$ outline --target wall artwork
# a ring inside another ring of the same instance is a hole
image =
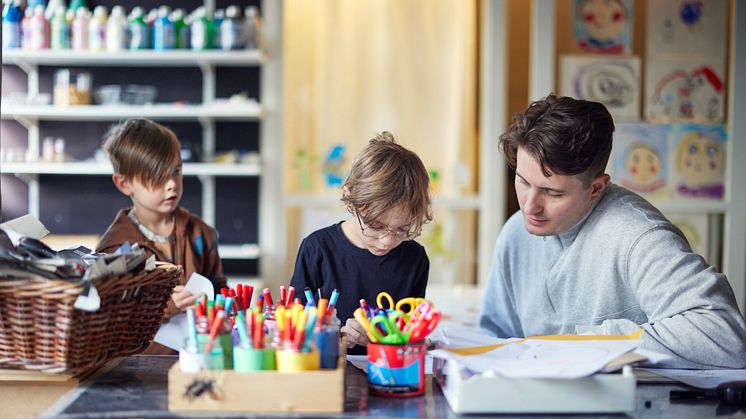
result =
[[[727,135],[724,125],[676,124],[672,130],[672,156],[674,160],[672,164],[672,182],[678,197],[685,198],[722,200],[724,196],[724,178],[726,158],[726,143]]]
[[[639,121],[640,95],[640,61],[638,57],[622,58],[614,58],[603,56],[563,55],[561,59],[561,76],[560,95],[601,102],[608,108],[615,121]]]
[[[669,197],[670,189],[668,180],[669,174],[669,136],[670,126],[657,124],[617,124],[613,141],[613,181],[649,199],[663,199]]]
[[[588,52],[611,54],[625,54],[631,52],[632,0],[573,0],[572,5],[573,24],[575,43],[581,50]]]
[[[720,123],[724,117],[724,101],[727,46],[728,8],[727,0],[690,1],[686,0],[657,0],[647,2],[647,15],[645,117],[652,122],[675,122]]]
[[[701,62],[687,64],[681,60],[669,60],[657,59],[648,61],[647,69],[646,98],[645,116],[648,121],[661,123],[670,122],[682,122],[715,123],[722,122],[724,115],[724,97],[725,89],[723,73],[711,65]]]

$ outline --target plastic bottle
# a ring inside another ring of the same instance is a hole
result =
[[[75,14],[79,8],[87,8],[86,1],[84,0],[71,0],[70,3],[69,10],[72,10]]]
[[[170,15],[170,19],[174,26],[175,42],[175,48],[182,49],[189,49],[189,27],[186,22],[184,16],[184,9],[175,9]]]
[[[150,47],[148,26],[145,22],[142,8],[138,6],[133,9],[130,14],[128,26],[129,40],[129,44],[128,46],[130,50],[148,49]]]
[[[176,29],[174,23],[169,18],[170,9],[166,6],[161,6],[158,10],[158,14],[153,25],[153,48],[156,50],[167,50],[174,49],[176,45]]]
[[[20,48],[22,40],[21,27],[21,22],[23,17],[20,5],[21,5],[20,0],[14,0],[11,2],[8,0],[3,8],[2,23],[2,48]]]
[[[253,49],[262,48],[261,32],[262,28],[262,24],[261,17],[259,13],[259,9],[255,6],[250,6],[245,9],[244,32],[244,44],[246,49]]]
[[[31,8],[27,7],[24,12],[24,15],[20,25],[21,27],[21,48],[26,49],[30,49],[31,39],[31,30],[30,25],[33,14],[33,10]]]
[[[29,42],[28,49],[35,50],[39,50],[49,48],[49,25],[44,16],[45,11],[43,5],[36,5],[33,10],[33,14],[29,23]]]
[[[191,36],[191,50],[206,50],[211,48],[212,44],[212,32],[213,32],[211,20],[207,16],[204,6],[200,6],[195,10],[190,32]]]
[[[64,5],[59,5],[55,11],[54,15],[50,23],[51,32],[50,41],[50,45],[51,49],[60,50],[70,48],[70,39],[69,28]]]
[[[214,13],[212,20],[212,43],[211,48],[220,49],[222,44],[221,39],[221,25],[225,18],[225,10],[221,9],[217,9]]]
[[[63,0],[49,0],[45,9],[45,17],[47,21],[51,22],[59,6],[66,8],[66,6]]]
[[[95,9],[92,17],[89,22],[88,31],[88,35],[89,49],[92,51],[102,51],[106,49],[107,21],[107,10],[105,6],[98,5]]]
[[[112,8],[111,16],[108,19],[106,27],[106,47],[107,51],[114,52],[123,50],[127,48],[127,21],[125,15],[125,9],[121,6],[117,5]]]
[[[240,10],[237,6],[229,6],[226,10],[226,14],[220,26],[220,35],[221,49],[226,50],[232,50],[239,49],[243,47],[242,23],[239,16]]]
[[[88,50],[88,36],[90,13],[88,9],[84,6],[83,6],[76,9],[75,13],[75,17],[72,22],[71,39],[72,49],[78,51]]]

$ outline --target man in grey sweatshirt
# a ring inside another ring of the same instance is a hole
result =
[[[610,182],[610,177],[604,172],[611,150],[614,127],[612,117],[601,103],[551,96],[531,104],[524,113],[516,115],[509,130],[500,137],[500,147],[516,174],[515,186],[520,208],[505,224],[497,240],[479,325],[499,337],[521,337],[554,333],[630,334],[644,328],[641,347],[672,356],[658,366],[677,368],[742,368],[746,366],[746,325],[727,279],[692,251],[683,234],[645,199]]]

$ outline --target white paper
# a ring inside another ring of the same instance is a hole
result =
[[[639,340],[622,339],[618,340],[558,340],[527,339],[510,342],[489,351],[473,355],[462,355],[443,349],[429,352],[432,356],[458,362],[476,373],[494,371],[507,377],[574,379],[591,375],[602,370],[606,364],[623,354],[633,350],[640,344]]]
[[[0,229],[7,230],[12,230],[18,233],[22,236],[30,237],[39,240],[49,234],[49,232],[41,222],[30,214],[25,215],[1,224],[0,225]],[[17,241],[11,237],[13,244],[17,246]],[[6,231],[10,236],[12,235]]]
[[[186,316],[183,312],[173,316],[168,323],[161,325],[154,339],[154,341],[172,349],[178,350],[182,348],[187,336],[187,325]],[[197,273],[193,273],[186,284],[185,289],[194,295],[198,295],[205,293],[210,300],[214,300],[214,289],[210,280],[203,276]]]
[[[701,370],[677,369],[644,368],[643,370],[684,383],[691,386],[703,389],[714,389],[719,385],[726,382],[746,380],[746,369]]]

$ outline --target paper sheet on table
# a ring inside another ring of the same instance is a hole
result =
[[[603,369],[607,363],[626,353],[635,349],[640,343],[639,339],[632,339],[628,337],[559,335],[522,339],[502,339],[490,338],[495,342],[490,344],[488,338],[483,338],[481,345],[468,347],[452,347],[430,351],[431,356],[455,361],[477,373],[495,371],[506,377],[549,378],[573,379],[591,375]],[[456,339],[449,337],[453,344],[458,344]]]
[[[644,368],[643,370],[684,383],[691,386],[703,389],[715,389],[720,384],[725,382],[746,380],[746,369],[705,370],[674,369]]]
[[[186,316],[183,312],[172,317],[168,323],[161,325],[154,339],[154,341],[177,351],[184,346],[184,343],[187,336]],[[210,280],[203,276],[197,273],[193,273],[185,286],[185,290],[189,291],[194,295],[198,295],[205,293],[210,300],[214,300],[214,289]]]

